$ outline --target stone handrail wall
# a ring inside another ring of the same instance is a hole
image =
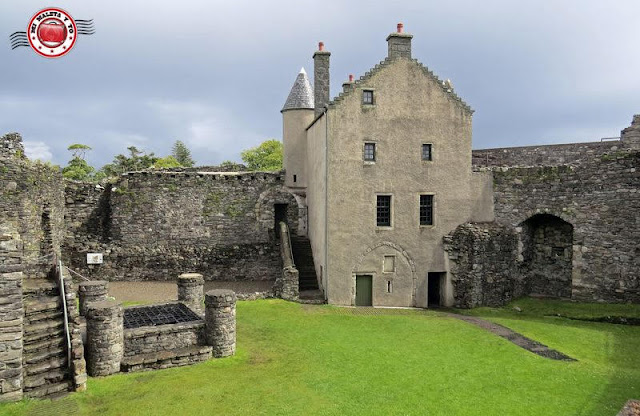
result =
[[[274,287],[274,291],[276,296],[286,300],[297,300],[299,297],[299,272],[294,263],[291,244],[289,228],[285,222],[279,222],[280,249],[283,267],[281,275],[277,277]]]

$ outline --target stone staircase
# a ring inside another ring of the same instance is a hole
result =
[[[66,339],[64,329],[64,318],[62,305],[57,284],[52,281],[37,279],[24,279],[23,284],[24,315],[23,358],[23,389],[25,397],[36,398],[50,397],[73,390],[73,382],[71,372],[68,367]]]
[[[292,249],[295,265],[299,272],[299,297],[301,302],[310,303],[324,303],[324,296],[319,287],[313,258],[311,245],[309,239],[305,237],[291,235],[291,241]]]

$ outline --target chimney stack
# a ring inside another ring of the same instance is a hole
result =
[[[319,42],[318,49],[313,55],[314,63],[314,95],[315,117],[317,117],[324,112],[324,108],[328,105],[330,98],[330,78],[329,74],[330,52],[324,50],[324,42]]]
[[[388,47],[388,57],[392,59],[399,58],[407,58],[411,59],[411,40],[413,36],[410,34],[404,33],[404,27],[403,23],[398,23],[396,32],[392,33],[387,37]]]
[[[353,74],[350,74],[347,81],[342,84],[343,90],[344,93],[348,92],[350,89],[354,81],[354,77]]]

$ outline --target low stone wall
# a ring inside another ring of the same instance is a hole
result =
[[[198,321],[166,325],[152,326],[148,326],[124,330],[124,356],[127,357],[140,354],[145,354],[183,348],[198,345],[205,345],[204,327],[205,327],[204,321]]]
[[[275,296],[287,300],[298,300],[299,296],[299,272],[294,264],[292,250],[290,240],[289,229],[286,223],[280,222],[279,226],[280,240],[280,252],[283,266],[281,275],[275,280],[274,291]]]
[[[453,284],[454,306],[460,308],[472,308],[482,306],[502,306],[513,299],[524,295],[526,290],[524,283],[520,278],[517,268],[517,236],[515,231],[512,227],[504,226],[494,223],[472,223],[459,226],[452,233],[445,237],[445,249],[448,254],[451,278]]]

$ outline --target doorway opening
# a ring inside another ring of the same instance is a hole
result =
[[[288,204],[274,204],[274,227],[276,239],[279,238],[279,223],[282,221],[287,223],[287,210]]]
[[[444,286],[444,281],[446,274],[445,272],[428,272],[428,291],[427,308],[436,308],[442,306],[442,289]]]
[[[372,275],[356,275],[356,291],[355,306],[372,306]]]

